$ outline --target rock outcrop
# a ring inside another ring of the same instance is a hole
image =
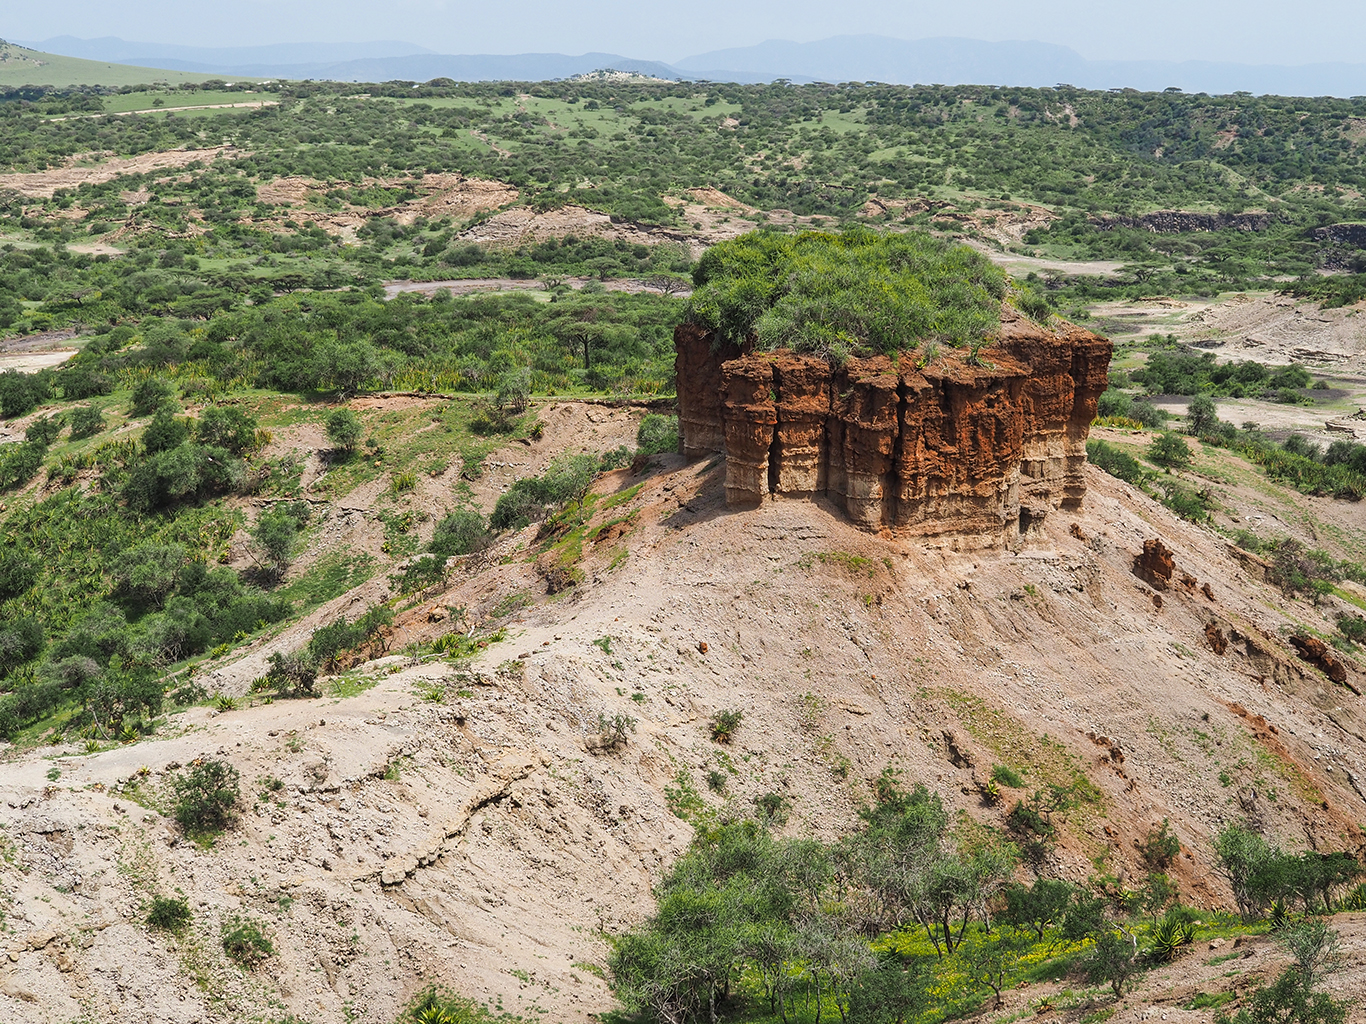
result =
[[[1104,231],[1120,226],[1159,233],[1211,232],[1228,229],[1246,232],[1259,232],[1268,230],[1274,219],[1271,213],[1263,212],[1233,213],[1208,213],[1188,211],[1157,211],[1137,216],[1117,216],[1098,218],[1092,221]]]
[[[964,350],[946,349],[928,360],[919,352],[847,360],[843,365],[789,351],[753,352],[732,345],[713,348],[711,336],[695,325],[680,325],[675,335],[682,450],[689,457],[725,451],[727,500],[733,504],[753,504],[769,496],[828,497],[862,527],[904,535],[974,535],[994,542],[1014,537],[1058,507],[1077,507],[1084,496],[1085,441],[1100,393],[1106,388],[1111,342],[1071,325],[1050,333],[1007,308],[997,342],[972,361]]]

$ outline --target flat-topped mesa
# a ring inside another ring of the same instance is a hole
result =
[[[894,361],[888,357],[854,358],[835,368],[825,359],[789,351],[745,352],[732,345],[713,352],[711,337],[695,325],[681,325],[675,333],[682,447],[689,457],[725,451],[727,502],[741,506],[780,496],[827,496],[863,528],[904,536],[969,536],[986,543],[1008,543],[1058,507],[1077,507],[1085,495],[1085,442],[1099,397],[1106,387],[1111,342],[1068,323],[1054,333],[1005,308],[998,342],[970,362],[967,351],[946,348],[928,362],[914,351]]]

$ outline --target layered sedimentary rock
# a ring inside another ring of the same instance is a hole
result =
[[[1007,309],[997,343],[973,360],[962,350],[849,360],[841,366],[790,351],[744,352],[734,346],[714,351],[709,336],[692,324],[676,331],[679,404],[683,451],[690,456],[725,451],[727,499],[733,504],[755,503],[771,496],[828,496],[865,528],[911,535],[964,534],[1008,540],[1058,507],[1075,507],[1084,497],[1085,440],[1105,385],[1111,349],[1109,341],[1070,325],[1051,333]]]
[[[720,343],[713,349],[713,336],[694,324],[682,324],[675,331],[676,358],[675,362],[676,380],[688,382],[688,388],[678,387],[680,435],[683,454],[691,458],[724,449],[725,444],[724,418],[722,414],[721,367],[724,362],[741,354],[737,346]]]

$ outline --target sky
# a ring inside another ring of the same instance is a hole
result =
[[[779,39],[805,42],[843,34],[872,33],[906,39],[952,36],[989,40],[1036,40],[1069,46],[1088,59],[1212,60],[1256,64],[1299,64],[1338,61],[1366,63],[1366,4],[1361,0],[1016,0],[522,0],[515,3],[463,0],[99,0],[0,0],[0,38],[33,41],[64,35],[205,46],[239,46],[289,42],[349,42],[402,39],[442,53],[609,52],[637,58],[671,61],[706,51]]]

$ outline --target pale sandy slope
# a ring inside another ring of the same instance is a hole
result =
[[[474,665],[381,663],[374,688],[342,700],[285,701],[218,714],[204,707],[177,716],[158,739],[89,756],[24,755],[1,772],[9,959],[0,966],[0,1020],[13,1021],[228,1022],[288,1011],[313,1022],[389,1021],[412,993],[435,981],[524,1015],[579,1022],[614,1005],[599,975],[607,950],[600,936],[636,923],[650,910],[649,883],[685,847],[692,830],[667,810],[665,788],[685,778],[710,805],[746,809],[757,795],[777,791],[792,802],[788,832],[834,839],[852,825],[870,779],[891,764],[983,822],[1000,825],[1004,808],[985,806],[976,789],[997,762],[1032,768],[1032,781],[1072,766],[1088,775],[1104,799],[1072,816],[1052,871],[1082,880],[1101,856],[1107,871],[1136,875],[1134,840],[1168,816],[1186,851],[1174,869],[1188,901],[1211,906],[1228,895],[1210,867],[1210,834],[1249,809],[1287,846],[1359,845],[1366,761],[1361,699],[1286,654],[1276,633],[1292,621],[1325,621],[1250,578],[1219,538],[1182,522],[1098,471],[1083,511],[1055,514],[1021,552],[955,552],[861,534],[823,504],[787,501],[739,512],[724,507],[719,468],[667,458],[636,496],[608,515],[636,512],[625,537],[587,546],[585,584],[527,609]],[[147,769],[143,790],[154,799],[166,771],[199,755],[232,761],[251,796],[239,826],[208,851],[178,840],[165,817],[111,790]],[[446,630],[440,611],[461,605],[477,623],[509,592],[542,592],[524,536],[504,541],[449,594],[430,599],[405,618],[396,645]],[[1228,984],[1203,955],[1155,976],[1126,1001],[1136,1012],[1160,1000],[1171,1021],[1207,1022],[1209,1013],[1180,1011],[1173,993]],[[1167,592],[1160,608],[1129,568],[1144,539],[1162,536],[1179,565],[1214,593]],[[278,953],[250,976],[230,967],[217,944],[220,923],[238,913],[263,922]],[[151,893],[187,895],[196,921],[179,941],[139,923]],[[625,750],[590,753],[584,743],[602,713],[639,719]],[[1252,638],[1260,660],[1237,643],[1221,658],[1205,642],[1207,621]],[[1358,964],[1335,980],[1340,992],[1364,989],[1361,922],[1344,922]],[[726,707],[745,714],[732,746],[710,742],[706,721]],[[725,773],[726,798],[707,793],[706,771]],[[609,492],[638,482],[626,470],[603,479]],[[1016,1007],[1068,983],[1011,994]],[[416,695],[436,681],[444,687],[443,704]],[[286,787],[256,803],[270,775]]]

